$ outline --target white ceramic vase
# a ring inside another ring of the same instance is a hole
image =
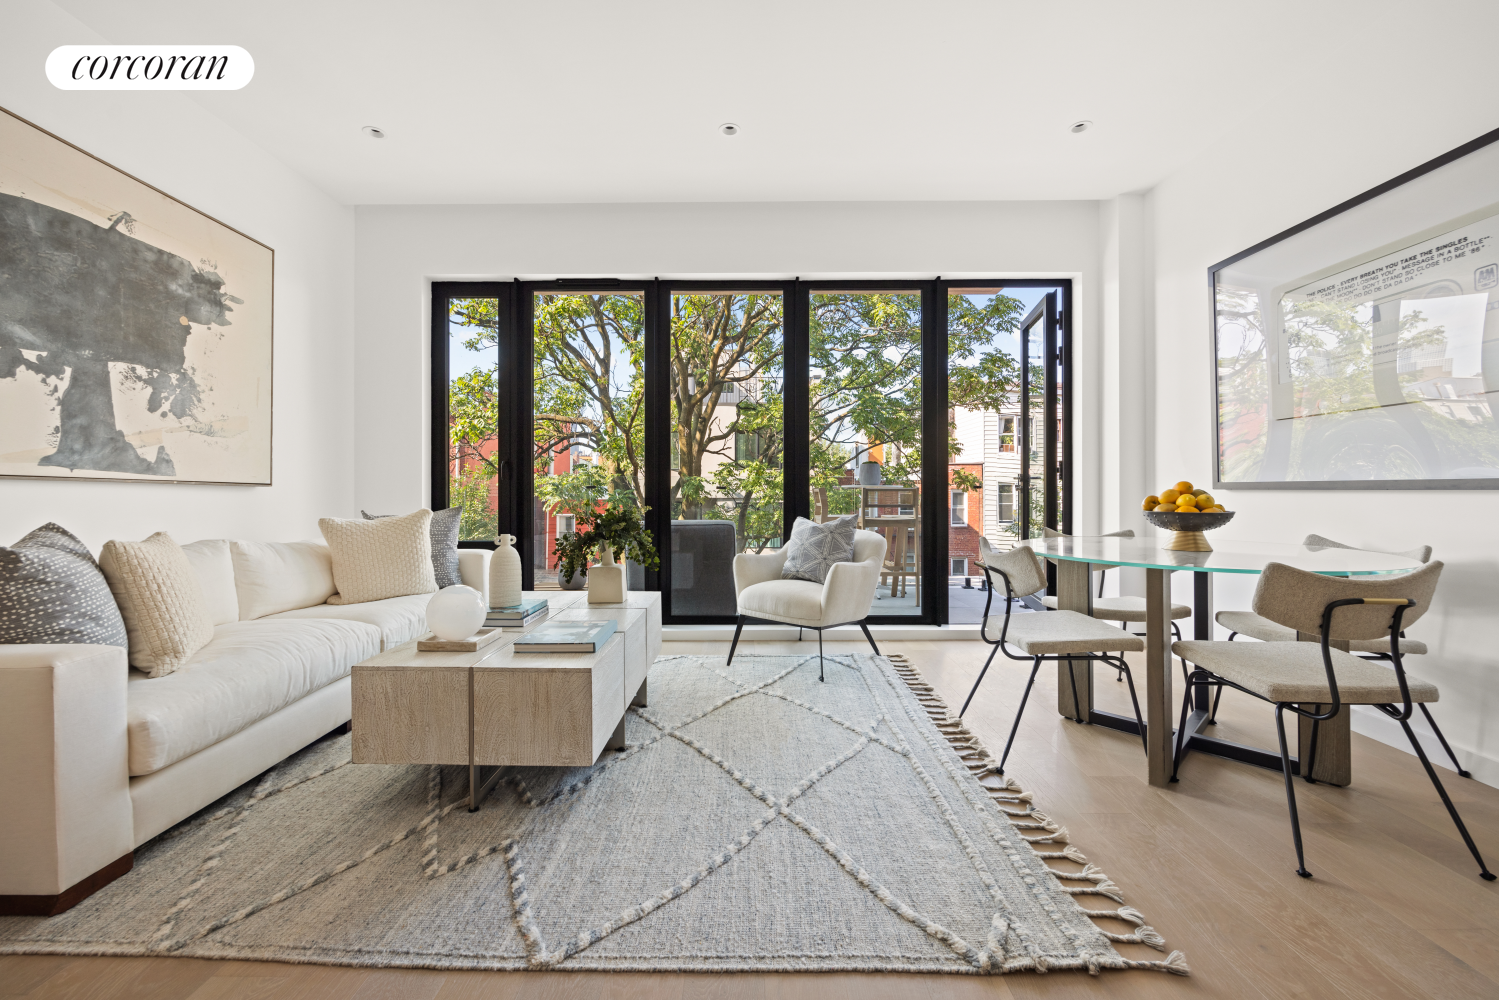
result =
[[[490,563],[489,574],[489,604],[492,608],[515,607],[522,602],[522,569],[519,555],[513,547],[515,536],[503,534],[497,537],[497,545]]]
[[[438,639],[452,641],[470,638],[483,627],[487,613],[482,596],[475,589],[462,585],[453,585],[438,591],[429,601],[426,614],[427,627]]]
[[[616,561],[610,546],[606,544],[600,547],[600,564],[590,568],[587,577],[588,604],[615,604],[624,602],[627,585],[625,567]]]

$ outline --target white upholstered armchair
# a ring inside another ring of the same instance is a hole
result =
[[[886,539],[876,532],[855,530],[853,561],[834,563],[822,585],[804,580],[782,579],[781,572],[787,556],[785,548],[761,554],[741,553],[734,558],[733,570],[737,600],[738,622],[727,661],[731,662],[746,620],[758,620],[788,624],[817,631],[819,639],[820,680],[825,679],[822,670],[822,629],[857,623],[878,656],[879,652],[865,622],[871,608],[886,549]]]

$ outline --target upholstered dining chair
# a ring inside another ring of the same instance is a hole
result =
[[[1133,681],[1122,653],[1146,648],[1141,638],[1080,613],[1069,611],[1027,612],[1011,616],[1015,599],[1033,594],[1047,587],[1044,567],[1032,547],[1020,545],[1006,552],[996,551],[982,535],[979,539],[980,565],[988,585],[980,633],[982,640],[993,647],[958,716],[966,712],[996,655],[1001,651],[1009,660],[1030,660],[1033,666],[997,770],[1002,773],[1039,668],[1044,661],[1097,660],[1122,670],[1128,684],[1143,745],[1146,736]],[[1003,621],[997,638],[990,638],[989,615],[996,590],[996,575],[1003,583],[1006,597]],[[1074,721],[1081,722],[1080,705],[1074,679],[1073,688]],[[1006,645],[1012,645],[1024,655],[1013,655]]]
[[[1128,630],[1134,635],[1143,636],[1144,632],[1134,632],[1129,626],[1134,623],[1144,623],[1146,619],[1146,599],[1142,597],[1123,596],[1112,598],[1103,598],[1105,572],[1111,567],[1092,564],[1089,569],[1099,577],[1098,594],[1092,601],[1092,617],[1108,621],[1118,621],[1120,628]],[[1172,603],[1170,607],[1171,629],[1176,640],[1182,637],[1176,621],[1190,617],[1193,611],[1190,606]],[[1134,532],[1130,528],[1098,536],[1109,537],[1134,538]],[[1054,596],[1042,596],[1039,601],[1046,607],[1055,610],[1058,606],[1058,599]],[[1046,538],[1070,536],[1050,528],[1042,528]],[[1116,672],[1116,681],[1123,681],[1124,675],[1123,670]],[[1182,665],[1183,677],[1188,673],[1184,660]]]
[[[1218,624],[1230,630],[1229,642],[1242,635],[1266,642],[1293,642],[1298,640],[1296,630],[1284,627],[1250,611],[1219,611],[1215,617]],[[1348,651],[1365,659],[1389,662],[1389,643],[1382,638],[1350,641],[1347,645]],[[1471,772],[1463,768],[1427,706],[1422,702],[1418,707],[1460,776],[1471,779]],[[1405,636],[1403,632],[1397,637],[1401,655],[1424,655],[1429,651],[1426,643]],[[1310,533],[1302,542],[1306,547],[1352,549],[1356,547]],[[1426,564],[1431,560],[1432,548],[1428,545],[1409,550],[1386,553],[1405,556]],[[1220,687],[1209,717],[1215,717],[1221,691]]]
[[[823,584],[780,577],[788,554],[785,548],[759,554],[741,553],[734,558],[733,568],[738,618],[727,662],[731,663],[745,622],[752,619],[788,624],[817,631],[819,648],[819,680],[824,680],[822,632],[829,628],[857,623],[876,654],[880,654],[866,623],[879,580],[886,547],[885,538],[874,531],[855,530],[852,561],[834,563]]]
[[[1281,627],[1320,637],[1320,642],[1278,642],[1186,641],[1173,643],[1173,652],[1195,665],[1185,693],[1176,744],[1172,781],[1177,779],[1185,748],[1186,722],[1194,686],[1209,683],[1225,685],[1274,705],[1284,780],[1299,876],[1311,877],[1306,869],[1283,715],[1288,710],[1313,722],[1311,745],[1315,752],[1318,723],[1336,716],[1346,705],[1371,704],[1401,726],[1479,868],[1482,879],[1495,880],[1409,724],[1414,706],[1439,700],[1436,686],[1405,674],[1399,636],[1402,627],[1419,619],[1428,609],[1444,564],[1435,562],[1405,575],[1364,580],[1321,575],[1272,562],[1261,573],[1253,601],[1253,612]],[[1388,644],[1393,671],[1334,647],[1332,643],[1381,640]],[[1314,760],[1301,761],[1303,774],[1311,781]]]

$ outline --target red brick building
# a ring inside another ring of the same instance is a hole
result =
[[[956,577],[976,575],[975,566],[979,557],[978,539],[984,533],[983,490],[966,491],[951,483],[955,472],[962,471],[981,481],[984,473],[983,463],[956,463],[949,466],[948,512],[950,576]]]

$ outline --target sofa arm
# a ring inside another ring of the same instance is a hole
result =
[[[786,552],[783,548],[767,553],[741,553],[735,556],[733,564],[733,572],[736,596],[748,587],[755,584],[779,579],[786,559]]]
[[[56,896],[130,854],[135,847],[128,773],[127,688],[128,666],[124,647],[88,644],[0,645],[0,845],[0,896]]]
[[[493,554],[491,550],[466,548],[458,550],[459,562],[459,573],[462,584],[478,591],[483,599],[486,607],[488,606],[488,583],[490,562]]]

